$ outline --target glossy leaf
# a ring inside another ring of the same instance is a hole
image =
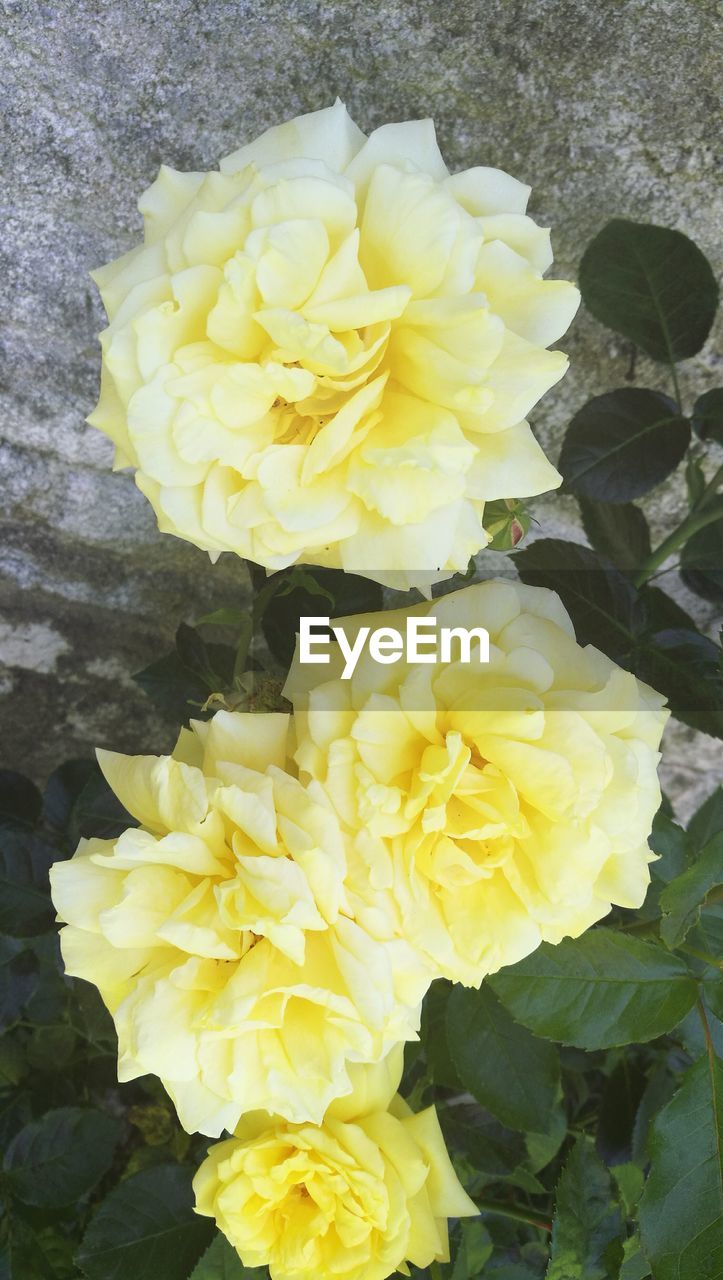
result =
[[[225,1237],[219,1232],[199,1261],[190,1276],[190,1280],[261,1280],[268,1275],[264,1268],[246,1268],[242,1263],[236,1251]]]
[[[614,659],[625,657],[634,649],[646,625],[646,609],[635,589],[624,576],[586,547],[556,539],[540,539],[514,556],[514,563],[523,582],[552,589],[558,593],[571,616],[579,644],[592,643]]]
[[[583,525],[587,537],[594,549],[619,569],[629,571],[640,569],[651,553],[650,531],[644,513],[632,503],[616,503],[598,502],[591,499],[580,497],[579,502]]]
[[[36,786],[30,779],[15,771],[2,769],[0,773],[0,831],[5,821],[20,822],[34,827],[39,817],[42,807],[42,798]]]
[[[721,650],[717,644],[695,629],[680,629],[657,631],[648,635],[638,646],[632,665],[636,675],[666,697],[673,715],[684,723],[714,737],[723,737],[723,678],[720,671]]]
[[[590,499],[610,503],[626,503],[648,492],[667,477],[680,463],[690,443],[691,428],[689,422],[679,414],[673,400],[658,392],[637,388],[624,388],[593,398],[575,414],[565,436],[558,465],[567,489]]]
[[[694,592],[706,599],[716,602],[723,602],[723,517],[697,531],[683,547],[680,561],[683,580]]]
[[[693,409],[692,420],[693,430],[700,439],[707,440],[714,440],[719,444],[723,444],[723,388],[715,388],[701,395],[696,401]]]
[[[145,1170],[120,1183],[102,1203],[86,1231],[77,1260],[88,1280],[186,1280],[208,1245],[213,1229],[211,1222],[194,1214],[190,1169],[176,1165],[160,1165]]]
[[[27,1205],[49,1208],[57,1208],[72,1204],[93,1188],[110,1167],[120,1132],[119,1121],[101,1111],[74,1107],[68,1107],[46,1112],[40,1119],[29,1124],[18,1133],[6,1151],[3,1164],[5,1179],[14,1196]]]
[[[538,1130],[555,1105],[559,1088],[559,1060],[557,1050],[516,1023],[485,982],[479,990],[456,987],[452,990],[447,1007],[447,1034],[453,1060],[463,1086],[505,1125],[518,1130]]]
[[[697,849],[701,849],[707,845],[710,839],[723,830],[723,786],[719,785],[704,802],[689,822],[688,827],[689,834]]]
[[[59,855],[58,850],[24,823],[7,821],[0,830],[0,930],[14,937],[27,937],[39,934],[52,927],[55,916],[49,894],[49,868]]]
[[[723,1145],[723,1063],[706,1055],[689,1069],[680,1088],[654,1122],[649,1143],[650,1171],[640,1206],[640,1227],[643,1249],[656,1280],[717,1280],[723,1273],[723,1169],[720,1164]]]
[[[695,355],[705,343],[717,308],[718,288],[710,264],[694,242],[677,230],[617,218],[610,221],[588,246],[580,264],[579,285],[585,305],[600,322],[632,341],[655,360],[667,362],[681,360]]]
[[[534,953],[488,980],[512,1017],[539,1035],[590,1050],[651,1040],[674,1027],[694,1004],[697,988],[682,961],[669,954],[662,946],[637,939],[616,930],[598,927],[575,939],[564,939],[558,946],[543,943]]]

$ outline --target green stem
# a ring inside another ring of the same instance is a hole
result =
[[[694,533],[721,518],[720,507],[708,508],[701,506],[710,490],[710,484],[702,495],[701,501],[688,515],[678,528],[672,531],[659,547],[651,554],[634,578],[634,585],[638,587],[643,585],[672,553],[687,542]]]
[[[683,413],[682,399],[676,366],[671,353],[669,361],[674,389],[674,393],[679,413],[682,415]]]
[[[550,1220],[533,1216],[529,1210],[515,1204],[483,1199],[475,1199],[475,1203],[481,1212],[493,1213],[519,1221],[548,1233],[552,1232],[552,1224]]]

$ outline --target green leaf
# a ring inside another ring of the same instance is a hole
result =
[[[7,1183],[14,1195],[25,1204],[38,1207],[59,1208],[73,1203],[93,1188],[110,1167],[120,1132],[119,1122],[109,1115],[96,1110],[68,1107],[49,1111],[41,1118],[25,1126],[12,1141],[5,1154],[3,1167]]]
[[[42,798],[36,786],[30,779],[15,771],[2,769],[0,773],[0,830],[6,820],[24,823],[33,827],[39,819],[42,806]]]
[[[16,1211],[17,1207],[13,1205],[9,1215],[7,1247],[4,1261],[6,1269],[3,1273],[3,1258],[0,1252],[0,1278],[10,1280],[70,1280],[77,1275],[72,1259],[73,1243],[56,1228],[28,1222]]]
[[[50,897],[48,873],[50,865],[58,858],[58,851],[30,828],[19,822],[12,824],[8,821],[0,830],[0,930],[14,937],[25,937],[38,935],[51,927],[55,918],[55,914]]]
[[[446,1012],[449,998],[453,988],[451,983],[443,978],[433,982],[423,1001],[420,1035],[421,1041],[424,1047],[429,1075],[435,1084],[461,1091],[462,1086],[452,1059],[447,1034]]]
[[[643,1248],[656,1280],[718,1280],[723,1272],[723,1170],[721,1166],[721,1147],[723,1143],[723,1063],[705,1056],[686,1072],[681,1087],[654,1122],[649,1144],[650,1172],[640,1204],[640,1229]]]
[[[623,1167],[624,1162],[630,1161],[632,1153],[633,1128],[637,1112],[646,1084],[646,1076],[639,1059],[627,1054],[607,1075],[603,1085],[599,1111],[596,1142],[598,1152],[608,1166]]]
[[[707,798],[690,821],[688,825],[688,832],[697,849],[701,849],[707,845],[712,837],[723,830],[723,786],[718,786],[714,792]]]
[[[545,1280],[609,1280],[613,1263],[621,1259],[623,1226],[621,1211],[615,1201],[609,1175],[595,1152],[591,1139],[582,1136],[570,1151],[557,1188],[550,1261]]]
[[[498,1121],[471,1105],[461,1104],[446,1108],[440,1112],[440,1122],[447,1146],[451,1153],[459,1154],[478,1172],[484,1173],[489,1179],[504,1179],[510,1177],[526,1158],[526,1147],[522,1134],[502,1125]]]
[[[454,987],[447,1006],[447,1036],[453,1061],[462,1084],[473,1096],[505,1125],[517,1130],[540,1130],[540,1124],[555,1107],[559,1090],[559,1055],[552,1045],[536,1038],[514,1021],[485,982],[480,990]]]
[[[658,631],[646,637],[641,643],[632,663],[635,674],[666,697],[673,715],[684,723],[712,736],[723,737],[723,680],[719,667],[721,651],[718,645],[695,629],[672,629]]]
[[[190,1280],[260,1280],[268,1274],[264,1268],[246,1268],[240,1260],[236,1251],[224,1236],[219,1232],[201,1258],[190,1276]]]
[[[683,548],[680,561],[682,577],[688,587],[703,598],[716,602],[723,601],[723,519],[719,519],[698,530],[688,541]]]
[[[531,955],[488,980],[513,1017],[536,1033],[564,1043],[591,1050],[651,1040],[675,1027],[695,1002],[697,987],[682,961],[657,944],[637,939],[612,929],[598,927],[575,939],[565,939],[556,946],[544,943]]]
[[[693,430],[700,439],[707,440],[714,440],[719,444],[723,444],[723,388],[715,388],[701,395],[696,401],[693,409],[692,420]]]
[[[476,1280],[493,1251],[494,1246],[488,1231],[482,1221],[474,1220],[463,1220],[460,1226],[460,1241],[454,1256],[454,1261],[449,1280]]]
[[[655,360],[673,362],[693,356],[703,347],[709,333],[718,303],[718,287],[707,259],[697,246],[680,231],[621,219],[612,219],[588,246],[580,264],[579,285],[585,305],[600,322],[632,341]]]
[[[585,533],[593,548],[619,569],[629,571],[639,569],[651,553],[650,534],[646,518],[641,510],[632,503],[603,503],[580,497],[579,504]]]
[[[137,826],[137,822],[125,809],[113,792],[103,775],[97,762],[93,761],[85,781],[72,805],[67,826],[68,841],[73,851],[81,838],[115,839],[126,829]]]
[[[624,388],[593,398],[573,417],[564,439],[558,465],[568,490],[593,500],[610,503],[625,503],[646,493],[665,479],[680,463],[690,443],[691,425],[678,411],[675,404],[669,397],[658,392],[639,388]]]
[[[74,807],[89,780],[100,772],[96,760],[89,758],[81,758],[68,760],[52,773],[46,786],[43,798],[43,819],[45,824],[61,835],[65,833],[70,823]]]
[[[288,584],[284,584],[271,598],[263,614],[262,628],[270,650],[284,667],[288,667],[293,656],[300,616],[328,616],[333,618],[367,612],[377,612],[383,608],[383,592],[379,584],[358,576],[331,569],[314,568],[313,573],[309,570],[297,568]]]
[[[625,1241],[623,1248],[623,1260],[620,1270],[618,1280],[647,1280],[650,1275],[650,1268],[641,1250],[639,1235],[635,1234]]]
[[[626,1162],[612,1167],[611,1171],[619,1196],[627,1217],[632,1219],[644,1187],[644,1174],[642,1170],[636,1163]]]
[[[646,610],[639,595],[624,576],[586,547],[557,539],[540,539],[514,556],[514,562],[522,581],[531,585],[547,587],[557,592],[570,615],[580,644],[593,644],[615,659],[626,657],[635,647],[646,625]]]
[[[209,1242],[213,1229],[211,1222],[193,1214],[192,1171],[177,1165],[160,1165],[145,1170],[127,1179],[114,1189],[101,1205],[86,1231],[77,1260],[89,1280],[186,1280]]]
[[[208,685],[197,675],[189,672],[179,655],[174,651],[153,662],[142,670],[133,674],[133,679],[153,702],[170,717],[185,725],[192,714],[196,715],[209,695]]]
[[[661,893],[659,901],[663,916],[660,927],[661,936],[669,947],[676,948],[682,943],[690,930],[700,917],[701,907],[708,893],[715,887],[723,883],[723,831],[710,841],[693,865],[669,883]]]

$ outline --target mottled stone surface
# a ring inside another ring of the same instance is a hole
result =
[[[713,256],[719,233],[714,202],[715,6],[710,0],[386,0],[367,6],[340,0],[56,0],[1,3],[5,50],[2,273],[11,295],[4,321],[4,405],[0,427],[4,473],[3,551],[0,566],[0,690],[5,696],[2,761],[43,777],[59,757],[87,752],[96,743],[123,749],[158,749],[171,735],[128,678],[164,649],[178,621],[239,597],[245,589],[241,565],[224,556],[212,572],[202,552],[157,533],[150,510],[128,476],[110,473],[110,444],[82,421],[95,401],[101,310],[88,278],[89,269],[132,246],[140,228],[134,201],[163,161],[180,168],[204,168],[269,125],[342,97],[365,130],[388,120],[433,115],[450,168],[499,164],[534,185],[532,212],[553,227],[559,274],[573,273],[587,239],[614,213],[680,227]],[[630,353],[584,315],[565,344],[574,365],[563,387],[552,393],[534,421],[554,456],[570,412],[590,395],[624,381]],[[666,775],[685,808],[710,787],[711,741],[679,731],[669,744]],[[570,533],[578,524],[574,502],[550,498],[537,507],[543,530]],[[661,533],[681,510],[681,488],[673,482],[650,506],[654,532]],[[686,394],[712,384],[710,348],[683,375]],[[665,373],[641,361],[636,374],[640,385]],[[703,622],[711,613],[689,600]]]

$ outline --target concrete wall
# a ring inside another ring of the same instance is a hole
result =
[[[4,406],[0,423],[4,506],[0,571],[0,691],[5,695],[1,763],[44,776],[59,758],[86,753],[96,744],[131,750],[163,749],[171,734],[128,677],[166,648],[178,621],[238,599],[246,589],[242,564],[224,556],[212,572],[202,552],[157,533],[150,510],[129,476],[110,473],[110,444],[83,423],[96,395],[102,313],[87,272],[133,245],[140,229],[135,200],[163,161],[180,168],[203,168],[271,124],[342,97],[364,130],[391,119],[433,115],[449,167],[498,164],[532,184],[534,216],[553,227],[558,273],[573,276],[584,244],[613,213],[682,228],[712,256],[717,241],[714,203],[715,5],[705,0],[391,0],[365,5],[343,0],[103,0],[8,0],[0,6],[4,19],[5,117],[3,276],[11,291],[4,322]],[[554,457],[570,413],[589,396],[624,381],[629,352],[584,314],[563,346],[572,354],[573,370],[536,415],[535,426]],[[711,786],[712,743],[680,731],[667,748],[666,780],[686,809]],[[576,504],[556,498],[537,505],[543,531],[576,535]],[[672,482],[648,510],[656,533],[664,532],[681,508],[680,486]],[[711,386],[711,356],[706,352],[685,372],[686,389]],[[664,371],[639,362],[638,382],[664,379]],[[687,599],[704,623],[711,612]]]

